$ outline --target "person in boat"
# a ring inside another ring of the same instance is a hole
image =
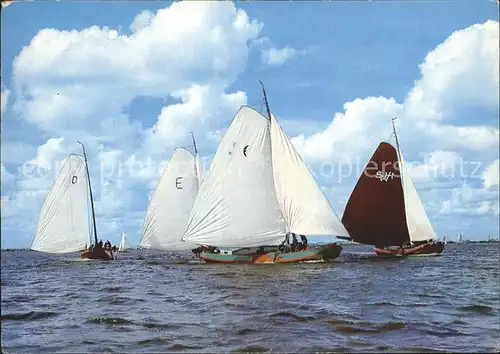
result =
[[[101,239],[95,246],[96,249],[102,249],[103,245],[103,241]]]
[[[299,247],[298,250],[306,250],[308,246],[308,241],[306,236],[304,235],[300,235],[301,241],[301,243],[299,243]]]
[[[285,236],[285,240],[283,242],[279,247],[279,251],[282,253],[286,253],[291,251],[290,240],[290,232],[287,232]]]
[[[104,249],[107,251],[111,251],[111,242],[108,240],[105,242]]]
[[[291,252],[295,252],[297,250],[298,242],[295,234],[293,233],[292,232],[292,237]]]
[[[290,232],[287,232],[285,236],[285,239],[284,244],[289,245],[290,243]]]
[[[220,253],[220,249],[219,251],[216,247],[212,246],[205,246],[207,247],[203,247],[203,250],[209,253],[213,253],[217,254]]]

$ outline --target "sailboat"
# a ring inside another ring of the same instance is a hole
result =
[[[439,254],[444,251],[444,243],[439,241],[416,190],[408,168],[405,164],[398,140],[393,118],[392,122],[393,132],[396,142],[396,148],[388,142],[381,142],[372,156],[360,177],[346,205],[342,220],[353,240],[359,243],[375,245],[374,252],[381,256],[410,255]]]
[[[193,203],[203,180],[203,169],[194,138],[192,133],[193,146],[195,151],[194,155],[183,147],[175,149],[171,158],[164,170],[151,197],[143,226],[140,243],[140,248],[177,252],[195,249],[200,245],[193,243],[183,242],[182,239]]]
[[[97,245],[102,246],[98,241],[90,177],[84,143],[78,142],[82,145],[83,155],[70,154],[64,163],[41,209],[38,219],[36,233],[31,246],[31,250],[53,254],[61,254],[82,251],[81,258],[111,260],[116,258],[116,247],[107,250],[102,247],[95,247]],[[89,204],[91,211],[91,219],[88,212]],[[94,247],[90,246],[94,240]]]
[[[223,137],[213,159],[204,181],[195,199],[189,218],[183,240],[204,246],[200,259],[209,262],[236,263],[285,263],[318,260],[332,260],[340,255],[342,247],[334,242],[316,249],[307,246],[305,235],[349,235],[314,178],[271,112],[264,87],[261,82],[268,118],[247,105],[241,107]],[[301,235],[302,247],[289,247],[289,235],[295,239],[296,235]]]
[[[128,252],[128,251],[130,248],[128,244],[127,239],[125,232],[122,232],[122,236],[121,241],[118,248],[118,252]]]

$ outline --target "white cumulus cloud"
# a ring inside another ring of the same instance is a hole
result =
[[[10,95],[10,91],[6,89],[2,89],[1,93],[0,102],[1,107],[0,112],[1,115],[3,115],[7,108],[9,100]]]
[[[271,66],[279,66],[283,65],[288,61],[299,54],[300,52],[297,50],[288,46],[279,49],[274,47],[267,48],[262,50],[261,54],[261,58],[262,62],[267,64]]]
[[[491,163],[492,164],[488,166],[483,173],[483,183],[486,188],[497,186],[497,188],[500,183],[500,165],[499,158]]]
[[[159,11],[153,15],[148,12],[140,14],[134,21],[134,33],[122,36],[117,30],[95,26],[78,31],[62,31],[54,29],[42,29],[15,59],[13,67],[16,90],[20,99],[17,103],[17,108],[28,122],[32,122],[49,132],[60,132],[61,127],[68,129],[82,129],[94,125],[94,131],[104,124],[92,124],[104,120],[113,120],[116,127],[120,129],[115,135],[122,138],[137,129],[122,114],[122,108],[138,96],[168,97],[196,85],[203,86],[212,85],[219,87],[221,99],[226,87],[245,69],[248,53],[248,43],[259,36],[263,24],[249,18],[245,11],[235,8],[234,4],[229,2],[179,2]]]
[[[2,160],[10,168],[9,173],[2,164],[2,175],[16,187],[16,192],[2,199],[2,229],[20,232],[30,239],[34,231],[36,216],[58,170],[55,166],[70,153],[82,153],[77,138],[86,144],[98,218],[99,232],[119,239],[121,228],[130,228],[138,234],[147,205],[147,199],[169,157],[173,147],[191,144],[189,132],[193,131],[199,143],[199,149],[207,161],[237,108],[247,101],[247,93],[229,88],[245,69],[251,45],[261,43],[261,60],[269,65],[279,66],[305,52],[286,46],[280,49],[267,44],[271,40],[260,38],[263,24],[229,2],[177,2],[156,12],[143,11],[130,23],[128,35],[111,28],[94,26],[80,30],[65,31],[52,28],[43,29],[20,51],[13,64],[13,84],[9,85],[16,100],[8,104],[26,123],[42,132],[43,144],[22,149],[16,142],[2,143]],[[361,156],[364,164],[380,140],[391,137],[390,118],[397,116],[398,133],[404,152],[413,151],[406,160],[423,159],[423,163],[412,168],[417,182],[428,182],[436,177],[447,176],[462,157],[472,152],[485,153],[498,148],[498,127],[479,122],[472,126],[459,123],[461,108],[465,105],[498,109],[498,23],[490,21],[455,32],[430,53],[420,67],[421,76],[402,103],[391,97],[358,98],[344,104],[344,111],[336,113],[328,125],[311,125],[311,129],[293,128],[303,133],[291,139],[306,160],[316,162],[325,159],[351,163]],[[482,215],[494,212],[496,192],[485,188],[478,190],[467,185],[451,189],[442,194],[427,190],[422,195],[443,215],[474,209]],[[153,97],[168,102],[145,120],[139,120],[128,115],[126,109],[136,97]],[[346,200],[353,187],[353,181],[329,187],[336,211]],[[492,186],[495,180],[488,168],[484,173],[484,187]],[[16,160],[20,170],[15,177],[9,164]],[[22,172],[22,162],[29,162],[34,169]],[[4,94],[2,90],[2,114],[4,110]]]
[[[118,29],[94,26],[79,30],[66,31],[52,28],[41,29],[14,59],[12,88],[16,98],[12,106],[24,122],[35,127],[49,137],[37,150],[31,149],[24,154],[17,153],[19,146],[14,142],[5,145],[14,155],[5,156],[12,160],[17,160],[19,179],[16,183],[16,190],[8,199],[10,221],[1,227],[19,231],[19,214],[34,220],[63,160],[71,153],[81,153],[80,140],[86,145],[92,184],[100,228],[110,232],[121,226],[140,225],[146,208],[144,199],[154,186],[174,147],[191,143],[190,130],[196,134],[201,154],[215,147],[217,142],[208,140],[209,130],[218,131],[233,116],[239,106],[246,103],[246,93],[239,91],[232,92],[227,89],[245,69],[252,42],[258,40],[263,24],[257,20],[250,18],[244,10],[236,8],[233,2],[177,2],[154,13],[147,11],[138,14],[129,26],[131,34],[124,34]],[[152,116],[153,124],[129,117],[125,110],[137,96],[159,98],[169,102]],[[35,223],[22,226],[32,235]]]
[[[301,135],[294,137],[293,142],[306,157],[311,160],[343,157],[355,158],[361,154],[367,158],[380,140],[387,140],[392,132],[391,117],[398,116],[397,126],[403,153],[408,145],[417,148],[411,150],[434,149],[451,150],[463,148],[479,151],[497,148],[499,143],[499,126],[485,126],[480,123],[473,126],[461,126],[454,123],[457,109],[465,104],[477,107],[485,106],[497,112],[499,108],[499,82],[498,59],[499,26],[497,21],[488,21],[455,32],[446,40],[427,55],[426,59],[420,66],[422,77],[416,81],[414,86],[403,103],[398,103],[394,98],[376,97],[360,98],[345,104],[343,113],[336,113],[330,125],[323,131],[307,136]]]

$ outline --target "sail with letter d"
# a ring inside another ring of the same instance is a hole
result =
[[[79,156],[71,154],[66,160],[45,200],[40,212],[37,224],[36,233],[31,248],[36,251],[58,254],[76,252],[82,250],[91,243],[89,229],[89,223],[88,210],[89,200],[87,180],[86,175],[85,164]]]

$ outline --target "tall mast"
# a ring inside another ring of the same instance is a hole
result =
[[[400,148],[399,143],[395,127],[394,121],[395,119],[396,121],[397,117],[393,117],[395,118],[392,118],[392,123],[393,131],[395,138],[398,151],[399,154]]]
[[[197,148],[193,132],[191,132],[192,139],[194,147],[195,153],[196,154],[198,154]]]
[[[266,107],[268,115],[268,118],[271,119],[271,113],[268,102],[266,92],[264,86],[264,84],[259,79],[259,81],[262,86],[263,94]]]
[[[96,245],[97,245],[98,241],[96,225],[95,219],[95,215],[93,199],[91,184],[90,177],[87,160],[85,148],[84,144],[79,141],[76,141],[82,146],[85,163],[86,171],[88,182],[90,195],[93,225],[95,244]]]
[[[196,175],[197,181],[198,179],[198,183],[200,186],[200,180],[201,180],[200,176],[201,172],[199,170],[198,165],[196,159],[197,156],[198,158],[198,152],[196,143],[195,138],[193,132],[191,132],[192,139],[195,153],[194,167]]]
[[[264,85],[260,79],[259,81],[262,87],[265,105],[266,105],[267,113],[268,113],[269,125],[271,124],[271,112],[269,106],[265,89]],[[269,130],[268,128],[267,133],[269,135],[270,143],[271,157],[272,155],[272,140],[270,132],[270,128]],[[290,232],[288,224],[285,222],[286,227],[287,229],[286,233],[288,234]],[[270,161],[271,167],[272,165],[272,157]],[[286,241],[286,237],[285,235],[285,239]]]

